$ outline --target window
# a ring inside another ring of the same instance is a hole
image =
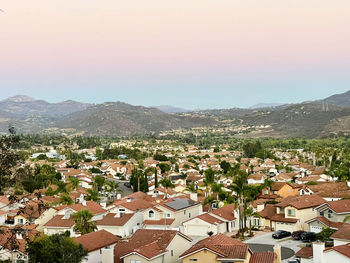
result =
[[[285,212],[284,208],[280,208],[280,213],[285,213]]]
[[[173,250],[171,250],[171,255],[173,258],[174,255]]]
[[[186,210],[184,210],[184,215],[186,215]]]
[[[332,213],[333,213],[330,209],[328,213],[328,218],[332,218]]]
[[[320,214],[320,216],[324,216],[324,211],[321,211]]]
[[[197,262],[199,260],[195,259],[189,259],[190,262]]]
[[[154,211],[150,210],[148,214],[149,219],[150,218],[154,218],[155,216]]]
[[[295,210],[293,209],[288,209],[288,216],[293,216],[294,218],[295,214]]]
[[[164,214],[165,218],[170,218],[171,216],[171,214],[170,213],[166,213]]]
[[[18,224],[23,224],[23,219],[18,219]]]
[[[269,190],[267,188],[264,192],[264,194],[268,195],[269,194]]]

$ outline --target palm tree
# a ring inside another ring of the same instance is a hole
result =
[[[60,204],[67,205],[72,205],[74,202],[72,198],[70,197],[68,193],[63,193],[60,198]]]
[[[255,217],[260,218],[260,215],[256,212],[254,211],[253,207],[249,206],[244,212],[244,216],[249,218],[249,233],[250,237],[252,234],[252,230],[251,221],[252,217]]]
[[[89,211],[86,209],[84,209],[80,211],[73,214],[74,222],[75,222],[74,229],[75,231],[79,231],[82,235],[93,232],[97,229],[96,224],[95,222],[91,221],[93,214]]]
[[[164,177],[160,182],[160,183],[166,190],[166,195],[165,199],[169,198],[168,197],[168,188],[172,188],[176,187],[174,185],[168,177]]]
[[[122,191],[119,187],[119,183],[115,181],[109,180],[106,181],[107,190],[109,193],[113,193],[113,197],[114,196],[118,193],[121,193]]]
[[[76,190],[79,186],[80,181],[79,180],[78,178],[74,177],[70,176],[72,177],[68,177],[70,178],[68,179],[71,185],[72,190]]]
[[[90,189],[87,189],[86,201],[87,200],[91,200],[97,202],[99,199],[99,195],[98,191],[94,188]]]
[[[212,192],[216,195],[216,199],[217,207],[218,207],[219,198],[219,194],[223,192],[222,191],[223,184],[221,184],[213,183],[211,187]]]
[[[188,184],[185,190],[186,190],[191,193],[196,193],[197,192],[196,185],[193,183],[189,183],[191,184]]]
[[[245,192],[247,190],[248,186],[247,181],[248,175],[245,171],[239,170],[237,174],[234,179],[233,183],[230,185],[230,189],[235,193],[235,196],[237,200],[238,205],[239,223],[239,231],[241,232],[243,239],[244,237],[243,216],[244,215],[240,212],[243,211],[244,206],[244,202]]]

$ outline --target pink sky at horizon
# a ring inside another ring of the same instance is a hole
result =
[[[97,82],[101,79],[107,79],[112,83],[121,81],[128,82],[128,78],[144,78],[146,87],[160,79],[165,82],[180,79],[194,79],[198,85],[209,80],[219,79],[228,85],[243,82],[252,76],[265,82],[271,79],[320,78],[326,73],[330,78],[346,79],[339,90],[348,85],[348,76],[350,65],[350,1],[346,0],[287,0],[283,1],[271,0],[179,0],[175,1],[157,0],[140,1],[134,0],[123,1],[109,0],[34,0],[30,1],[12,0],[0,1],[0,8],[6,12],[0,12],[0,76],[8,85],[19,86],[20,82],[14,78],[29,78],[33,87],[42,75],[51,80],[63,79],[62,85],[69,85],[69,80],[87,77]]]

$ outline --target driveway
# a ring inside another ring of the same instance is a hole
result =
[[[279,240],[273,239],[272,236],[272,232],[261,234],[261,231],[258,236],[245,241],[248,245],[250,245],[252,250],[255,251],[273,251],[273,246],[277,244],[278,244],[283,248],[281,249],[283,262],[287,262],[286,258],[287,259],[293,258],[294,254],[300,250],[301,248],[305,246],[305,243],[304,243],[300,241],[296,241],[291,238],[287,238]]]

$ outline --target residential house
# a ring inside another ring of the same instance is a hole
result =
[[[274,182],[272,186],[271,187],[267,187],[263,189],[262,190],[262,195],[267,196],[279,196],[283,198],[285,198],[291,196],[295,196],[300,195],[299,191],[301,187],[301,186],[293,184],[282,182]]]
[[[249,246],[240,241],[227,236],[222,234],[218,234],[202,240],[193,245],[193,246],[184,252],[180,257],[183,263],[187,263],[198,262],[202,263],[227,262],[240,262],[249,263],[253,252],[249,247]]]
[[[85,250],[87,250],[88,254],[87,258],[82,261],[84,263],[110,263],[114,262],[114,250],[115,246],[120,239],[114,235],[107,231],[103,230],[98,231],[94,232],[77,237],[75,239],[76,242],[81,244]]]
[[[146,262],[159,263],[181,263],[180,255],[191,246],[192,239],[188,237],[180,232],[172,230],[158,230],[138,229],[131,238],[120,240],[115,248],[115,263],[142,263]]]
[[[321,232],[324,227],[328,227],[334,229],[338,229],[344,225],[343,221],[344,221],[345,217],[350,216],[350,200],[346,199],[344,200],[332,201],[326,202],[314,208],[316,212],[316,217],[311,219],[306,222],[309,226],[310,230],[311,231],[316,233]]]
[[[202,213],[202,205],[199,203],[185,196],[178,196],[180,197],[171,198],[159,203],[154,206],[143,211],[143,217],[144,221],[143,224],[144,228],[151,229],[178,229],[182,224],[186,220],[197,216]]]

